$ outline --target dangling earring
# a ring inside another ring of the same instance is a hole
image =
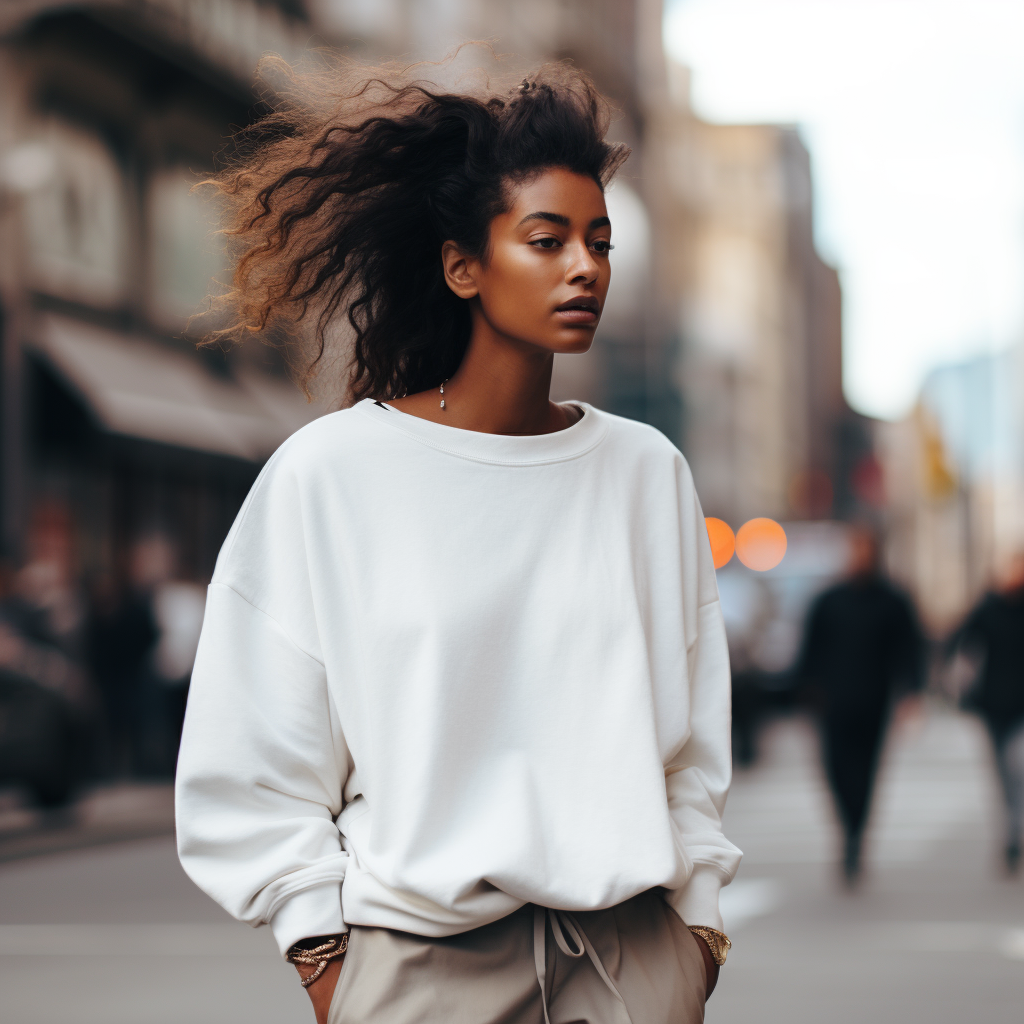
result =
[[[440,407],[443,411],[446,407],[446,403],[444,397],[444,385],[449,380],[447,379],[440,384],[440,394],[441,396]]]

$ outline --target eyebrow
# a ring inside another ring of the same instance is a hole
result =
[[[557,224],[564,227],[569,227],[571,222],[569,218],[563,215],[555,213],[539,211],[526,215],[519,223],[519,225],[532,220],[541,220]],[[589,225],[589,230],[593,230],[599,227],[606,226],[610,226],[610,219],[606,216],[601,216],[591,221]]]

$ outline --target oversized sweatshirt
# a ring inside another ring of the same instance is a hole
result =
[[[590,408],[569,429],[538,436],[506,436],[459,430],[366,401],[311,423],[285,442],[263,469],[224,543],[209,590],[178,766],[176,799],[179,855],[191,879],[236,917],[253,925],[269,923],[282,952],[299,939],[371,925],[437,937],[463,932],[504,917],[527,902],[569,911],[607,908],[655,886],[688,924],[722,927],[717,894],[736,872],[741,853],[722,836],[721,817],[730,781],[730,680],[725,637],[708,537],[688,466],[679,452],[655,429]]]

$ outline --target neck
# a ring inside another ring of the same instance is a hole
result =
[[[444,386],[445,409],[440,408],[441,395],[438,388],[396,400],[392,404],[401,411],[459,428],[494,434],[531,435],[548,433],[563,429],[575,419],[572,413],[550,401],[549,395],[554,355],[498,332],[474,309],[474,326],[466,354],[457,372]]]

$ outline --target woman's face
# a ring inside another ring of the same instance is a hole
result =
[[[493,219],[490,228],[490,246],[486,263],[459,256],[455,249],[445,246],[445,268],[449,285],[459,296],[473,301],[475,318],[482,317],[488,327],[499,335],[532,348],[555,353],[583,353],[591,346],[610,282],[611,228],[602,191],[591,178],[555,167],[514,188],[511,209]]]

